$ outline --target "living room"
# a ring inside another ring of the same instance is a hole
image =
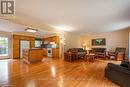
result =
[[[130,37],[130,0],[105,0],[92,0],[80,1],[78,0],[74,1],[72,0],[68,1],[64,0],[60,1],[54,0],[55,1],[47,0],[28,1],[26,0],[10,0],[12,1],[4,0],[0,1],[1,6],[0,21],[0,83],[0,87],[130,87]]]
[[[106,48],[107,53],[109,51],[115,51],[116,47],[122,47],[126,48],[126,58],[128,58],[128,56],[129,52],[128,54],[129,46],[129,30],[130,28],[124,28],[126,29],[110,32],[105,33],[89,34],[80,35],[74,34],[69,35],[71,36],[66,35],[68,39],[65,41],[69,43],[65,45],[65,48],[67,52],[68,48],[76,48],[74,47],[80,48],[84,48],[83,44],[84,45],[85,43],[86,47],[85,49],[90,50],[92,48]],[[92,42],[92,40],[95,39],[103,39],[101,38],[105,39],[106,44],[104,45],[98,45],[100,46],[96,45],[96,46],[94,45],[93,47]],[[72,39],[68,38],[71,37],[72,37]]]

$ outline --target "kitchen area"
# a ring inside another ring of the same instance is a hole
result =
[[[44,48],[44,56],[46,56],[50,58],[59,58],[59,43],[60,45],[59,41],[60,43],[59,36],[51,36],[53,37],[42,38],[42,48]]]
[[[40,61],[44,58],[59,58],[60,54],[59,43],[60,45],[59,41],[60,42],[59,36],[55,35],[56,36],[51,36],[40,38],[33,37],[31,36],[17,35],[13,35],[13,58],[16,59],[22,59],[27,63],[38,61]]]

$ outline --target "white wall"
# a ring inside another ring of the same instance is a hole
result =
[[[65,33],[65,47],[64,45],[65,51],[69,49],[70,48],[76,48],[81,47],[80,41],[81,43],[80,39],[80,35],[72,33]]]
[[[128,57],[129,41],[129,30],[128,28],[126,29],[117,31],[105,33],[93,34],[80,35],[72,33],[66,33],[65,36],[66,41],[65,42],[66,44],[64,48],[65,48],[65,51],[69,49],[70,48],[75,48],[82,47],[82,44],[84,43],[88,44],[86,45],[91,48],[95,46],[92,46],[91,44],[91,40],[97,38],[106,38],[106,46],[97,46],[99,47],[103,47],[107,48],[107,51],[114,51],[116,47],[125,47],[127,49],[126,52],[126,57]]]
[[[128,57],[128,47],[129,43],[128,45],[129,41],[129,29],[126,29],[117,31],[105,33],[96,34],[86,35],[81,36],[81,43],[87,43],[88,47],[92,48],[93,47],[103,47],[107,48],[107,51],[114,51],[116,47],[125,47],[126,49],[126,57]],[[106,45],[104,46],[93,46],[91,45],[91,41],[92,39],[96,39],[97,38],[106,38]]]

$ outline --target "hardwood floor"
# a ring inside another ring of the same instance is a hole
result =
[[[108,62],[112,62],[114,61],[111,61],[97,60],[94,62],[84,62],[83,60],[75,62],[69,63],[71,62],[66,62],[62,60],[58,59],[46,59],[42,62],[35,63],[28,65],[26,64],[21,61],[17,60],[0,60],[0,87],[119,87],[119,86],[113,83],[104,77],[104,68]],[[115,63],[120,63],[118,62],[114,62]]]

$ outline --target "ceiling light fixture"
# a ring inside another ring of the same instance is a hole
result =
[[[29,28],[25,29],[27,32],[35,33],[39,30],[36,29]]]
[[[53,26],[53,28],[54,28],[61,31],[72,31],[72,27],[68,26],[61,25],[57,26]]]

